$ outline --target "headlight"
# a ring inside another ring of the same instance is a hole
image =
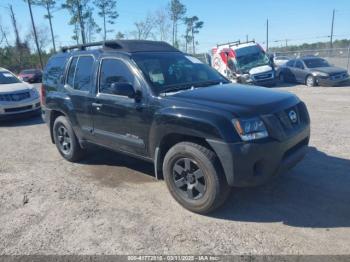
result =
[[[237,132],[240,136],[243,141],[248,141],[260,139],[268,137],[268,133],[265,126],[264,122],[261,119],[257,118],[252,118],[250,119],[233,119],[232,121],[235,128]]]
[[[316,76],[325,77],[329,77],[329,74],[321,72],[313,72],[313,75]]]

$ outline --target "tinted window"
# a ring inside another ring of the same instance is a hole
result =
[[[320,58],[316,58],[314,59],[305,59],[304,61],[307,67],[310,68],[324,67],[328,67],[330,66],[328,62],[325,60]]]
[[[193,86],[197,86],[221,83],[219,82],[227,83],[227,80],[216,71],[205,64],[204,64],[194,57],[188,56],[181,53],[138,53],[133,55],[134,60],[142,71],[145,77],[150,84],[153,90],[157,93],[161,93],[174,88],[177,89],[187,89]]]
[[[300,69],[304,69],[304,67],[303,63],[299,60],[298,60],[295,65],[295,67]]]
[[[88,56],[80,56],[78,60],[75,72],[73,89],[83,91],[89,91],[91,86],[91,82],[93,78],[93,66],[94,60],[92,57]]]
[[[74,86],[74,77],[77,63],[78,59],[77,57],[74,57],[71,62],[68,73],[67,80],[67,84],[72,87]]]
[[[59,80],[64,71],[65,65],[67,58],[65,57],[55,57],[51,59],[50,59],[45,69],[45,75],[44,73],[43,83],[46,85],[50,86],[57,85],[59,82]]]
[[[125,63],[124,64],[121,60],[113,59],[103,59],[102,61],[100,75],[100,89],[99,89],[101,93],[111,94],[113,93],[111,87],[112,83],[129,83],[133,84],[134,80],[134,76],[133,75]]]
[[[289,67],[294,67],[295,60],[292,60],[288,61],[286,65]]]

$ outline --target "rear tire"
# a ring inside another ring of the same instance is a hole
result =
[[[311,87],[317,86],[316,85],[316,81],[314,76],[310,75],[309,74],[306,78],[306,81],[305,79],[306,86]]]
[[[195,213],[206,214],[220,207],[228,197],[231,189],[228,185],[217,157],[214,152],[200,145],[189,142],[181,142],[172,147],[167,153],[164,159],[163,166],[163,172],[166,184],[170,192],[177,202],[187,209]]]
[[[71,162],[76,162],[83,158],[85,152],[81,147],[69,121],[64,116],[60,116],[56,118],[53,126],[53,130],[54,140],[57,148],[60,154],[67,160]]]

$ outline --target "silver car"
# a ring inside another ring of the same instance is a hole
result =
[[[40,97],[38,91],[32,86],[20,80],[12,73],[6,69],[0,68],[0,118],[11,116],[24,113],[39,112],[41,107],[40,101]]]

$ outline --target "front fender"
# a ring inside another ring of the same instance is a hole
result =
[[[183,135],[196,137],[206,139],[213,139],[221,141],[221,140],[226,141],[229,135],[233,135],[233,127],[225,114],[219,114],[216,112],[212,112],[193,109],[185,108],[165,108],[156,113],[150,129],[149,146],[152,157],[154,156],[155,149],[159,146],[164,137],[171,134]]]

